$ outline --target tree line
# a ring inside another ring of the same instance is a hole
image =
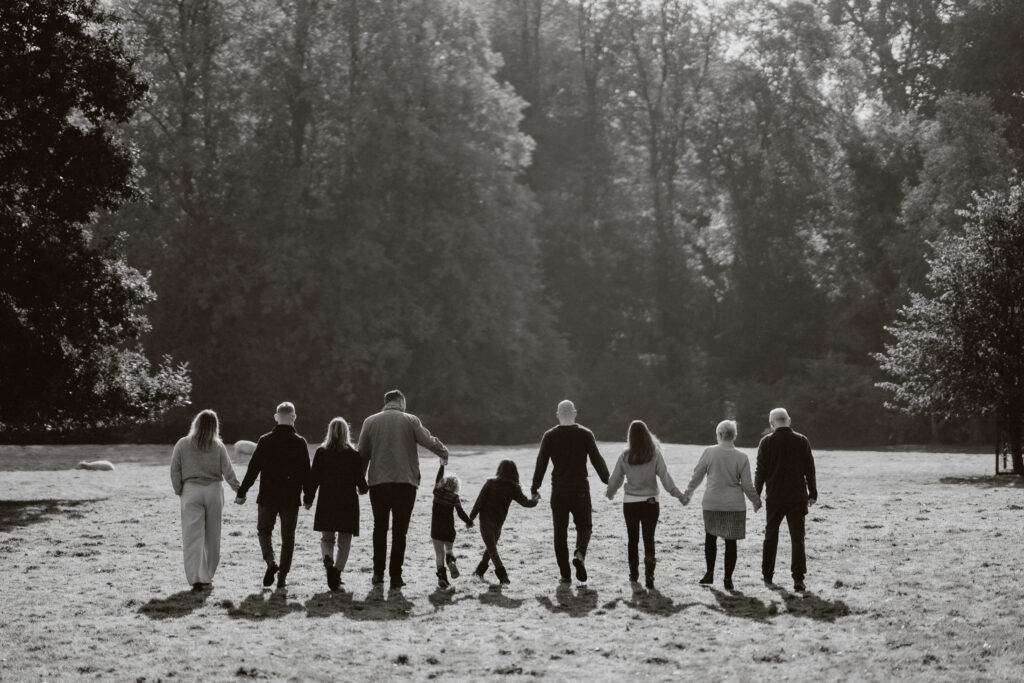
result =
[[[501,442],[536,439],[558,399],[571,396],[601,438],[616,439],[631,419],[642,417],[666,440],[705,441],[723,416],[739,419],[742,441],[757,438],[771,406],[785,404],[817,444],[848,446],[988,437],[981,425],[888,411],[879,360],[901,307],[926,288],[931,245],[963,231],[959,210],[979,191],[1007,190],[1024,148],[1024,106],[1017,95],[1024,75],[1024,8],[1009,0],[707,0],[381,0],[112,0],[108,6],[134,73],[148,87],[131,116],[117,123],[117,139],[135,150],[137,198],[101,207],[87,229],[93,244],[108,243],[157,296],[145,307],[152,330],[139,333],[179,396],[219,410],[229,438],[251,436],[278,400],[294,400],[308,425],[339,413],[358,421],[395,385],[409,393],[411,406],[453,441]],[[178,407],[164,421],[180,427]],[[185,361],[189,379],[173,371]]]

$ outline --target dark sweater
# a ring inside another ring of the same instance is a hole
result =
[[[767,490],[766,503],[772,505],[806,504],[809,498],[818,499],[814,461],[808,439],[788,427],[777,427],[774,432],[763,437],[758,448],[754,485],[759,496],[766,486]]]
[[[490,478],[484,484],[469,515],[471,521],[479,515],[482,519],[494,524],[502,525],[506,519],[511,502],[514,500],[524,507],[534,507],[538,504],[538,500],[527,498],[517,482],[494,478]]]
[[[308,449],[305,439],[297,434],[292,425],[277,425],[271,432],[261,436],[249,462],[245,476],[236,495],[244,498],[259,476],[261,480],[257,503],[263,505],[299,507],[303,490],[309,491],[310,481],[310,465]]]
[[[577,424],[557,426],[547,431],[542,438],[534,472],[531,490],[536,493],[542,484],[549,460],[552,464],[551,492],[577,491],[589,491],[587,467],[588,458],[602,483],[607,484],[609,477],[608,468],[598,449],[594,435],[590,430]]]

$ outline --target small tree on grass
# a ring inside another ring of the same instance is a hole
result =
[[[1024,475],[1021,451],[1022,422],[1024,418],[1024,183],[1016,180],[1008,191],[975,196],[974,204],[960,214],[966,219],[962,234],[949,234],[934,245],[935,252],[929,263],[928,285],[932,294],[913,294],[911,302],[900,310],[896,323],[887,329],[895,339],[877,359],[894,381],[879,385],[892,392],[891,406],[909,413],[936,413],[948,417],[993,416],[1006,431],[1016,473]]]
[[[95,211],[112,209],[133,195],[134,152],[116,140],[116,125],[129,119],[145,91],[110,16],[98,9],[95,0],[10,0],[0,12],[0,429],[58,428],[112,424],[150,418],[186,400],[190,387],[186,369],[166,358],[154,369],[144,354],[139,337],[150,327],[143,308],[155,298],[146,277],[126,263],[118,240],[95,240],[89,228]]]

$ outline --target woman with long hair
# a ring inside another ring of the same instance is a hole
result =
[[[608,481],[606,494],[609,499],[613,498],[620,487],[624,485],[623,512],[627,529],[627,550],[630,582],[637,583],[639,576],[639,540],[642,532],[644,547],[645,586],[649,589],[654,589],[655,551],[655,532],[660,513],[658,478],[668,494],[682,500],[682,495],[668,471],[658,441],[643,421],[635,420],[629,426],[627,434],[627,447],[620,456]]]
[[[342,583],[341,577],[350,552],[352,537],[359,535],[359,505],[358,494],[367,494],[368,488],[363,473],[360,457],[351,442],[349,423],[343,418],[335,417],[330,421],[324,440],[314,455],[311,471],[311,486],[305,497],[304,503],[307,509],[311,506],[319,488],[319,495],[314,521],[314,530],[321,532],[321,549],[328,587],[333,591],[338,590]],[[337,537],[337,553],[335,554],[335,537]]]
[[[717,540],[720,536],[725,541],[724,586],[727,590],[733,590],[733,573],[737,560],[737,540],[745,539],[746,506],[744,500],[744,494],[751,502],[755,512],[761,508],[761,500],[752,483],[748,456],[733,445],[737,435],[736,422],[724,419],[716,428],[717,445],[705,449],[695,468],[692,478],[682,500],[687,505],[694,491],[706,477],[707,483],[702,501],[703,516],[705,529],[705,549],[706,573],[698,582],[703,585],[712,584],[717,552]]]
[[[209,589],[219,563],[221,527],[224,496],[221,482],[226,480],[233,491],[238,491],[239,484],[226,448],[219,435],[219,419],[213,410],[204,410],[195,415],[188,435],[178,440],[172,451],[170,474],[175,493],[180,497],[181,511],[184,567],[187,581],[198,591]]]

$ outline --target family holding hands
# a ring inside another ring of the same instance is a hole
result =
[[[586,556],[593,526],[588,463],[605,485],[610,500],[623,488],[629,581],[639,582],[639,544],[643,538],[645,586],[654,588],[655,532],[660,513],[658,483],[685,506],[705,478],[707,483],[702,501],[707,571],[698,583],[712,584],[719,537],[725,541],[724,587],[732,591],[737,554],[736,541],[745,538],[747,497],[758,512],[763,488],[767,490],[767,516],[762,559],[762,579],[772,586],[780,525],[786,519],[792,542],[791,570],[796,591],[803,591],[806,566],[804,546],[805,516],[817,498],[814,462],[807,439],[791,429],[789,415],[782,407],[770,411],[771,433],[763,437],[758,448],[756,471],[752,481],[748,457],[735,447],[736,423],[725,419],[716,428],[717,444],[703,451],[685,491],[680,491],[669,473],[658,441],[641,420],[630,423],[626,447],[610,474],[591,431],[576,423],[576,408],[570,400],[557,404],[558,425],[543,434],[528,498],[521,487],[517,465],[511,460],[500,461],[495,476],[485,481],[468,515],[462,505],[459,478],[448,471],[448,449],[406,409],[405,396],[396,389],[385,394],[383,410],[365,419],[354,447],[346,420],[334,417],[310,465],[307,443],[295,430],[295,406],[285,401],[275,411],[276,427],[258,440],[241,483],[236,478],[213,411],[204,410],[195,417],[189,434],[174,445],[171,463],[171,483],[180,498],[185,576],[196,592],[209,589],[218,564],[224,479],[236,492],[239,505],[259,477],[257,531],[265,568],[262,585],[285,587],[292,560],[299,507],[317,505],[314,518],[329,589],[339,590],[354,535],[359,535],[359,496],[368,493],[373,517],[373,585],[382,585],[386,568],[392,590],[401,588],[407,533],[420,481],[418,444],[438,455],[441,463],[434,483],[430,535],[435,552],[438,589],[447,590],[460,575],[454,551],[456,513],[469,529],[478,521],[484,552],[473,573],[482,580],[490,565],[502,586],[511,582],[497,547],[512,502],[535,508],[546,471],[551,465],[551,506],[555,556],[562,583],[587,581]],[[271,535],[279,519],[281,527],[280,558],[275,555]],[[576,531],[575,546],[570,560],[568,538],[570,516]],[[390,558],[386,552],[389,527],[392,537]]]

